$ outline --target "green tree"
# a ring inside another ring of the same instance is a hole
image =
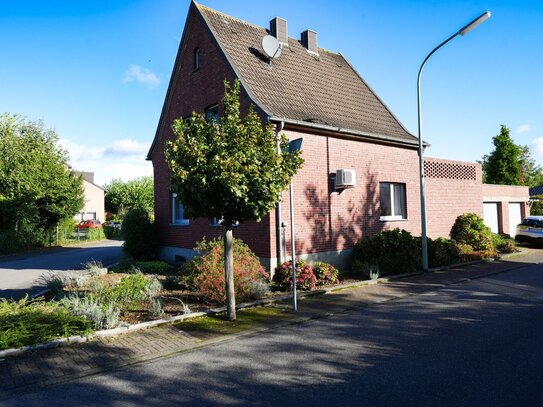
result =
[[[178,119],[173,122],[173,129],[176,139],[166,144],[166,159],[172,173],[171,178],[172,192],[176,192],[186,207],[187,214],[191,217],[221,218],[224,227],[225,265],[225,280],[227,299],[228,319],[235,320],[235,301],[233,279],[233,266],[232,225],[252,219],[259,220],[273,209],[291,178],[301,166],[303,162],[298,152],[286,152],[287,140],[284,134],[278,139],[270,123],[264,127],[260,119],[251,106],[248,115],[241,119],[239,110],[240,104],[239,99],[240,83],[237,79],[232,87],[225,81],[225,94],[223,98],[223,114],[219,121],[207,121],[202,114],[194,113],[186,120]],[[278,152],[278,141],[282,152]]]
[[[120,179],[114,179],[108,184],[104,185],[105,192],[105,207],[106,211],[117,214],[124,213],[131,209],[142,209],[149,213],[153,211],[154,188],[153,179],[150,175],[127,181],[123,181]]]
[[[522,146],[521,149],[521,154],[520,158],[521,166],[521,184],[526,186],[533,187],[539,186],[543,184],[543,170],[535,161],[531,156],[528,146]]]
[[[490,184],[521,185],[522,165],[521,167],[522,148],[512,141],[509,130],[507,126],[502,125],[500,133],[493,138],[494,150],[488,155],[483,156],[482,163],[485,183]]]
[[[82,208],[84,203],[82,181],[80,177],[70,170],[67,164],[67,153],[58,145],[58,136],[53,130],[45,129],[43,123],[30,121],[22,116],[6,114],[0,115],[0,233],[10,232],[23,241],[23,234],[37,236],[42,232],[46,232],[57,225],[60,220],[72,216]],[[38,243],[30,241],[29,244]]]

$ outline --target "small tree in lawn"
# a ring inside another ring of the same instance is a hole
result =
[[[197,217],[220,218],[224,228],[225,278],[228,320],[236,319],[233,271],[232,226],[237,222],[242,222],[252,219],[259,220],[273,209],[290,180],[303,163],[299,152],[285,152],[288,141],[283,134],[280,138],[282,153],[277,152],[277,137],[271,125],[263,126],[259,117],[251,107],[246,117],[240,118],[239,103],[240,83],[237,79],[232,87],[225,81],[225,94],[223,98],[223,114],[219,121],[207,121],[202,114],[194,113],[187,120],[177,119],[173,124],[175,140],[166,144],[166,159],[171,172],[172,192],[176,192],[186,208],[187,215],[193,218]]]

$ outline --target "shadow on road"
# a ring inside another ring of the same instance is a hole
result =
[[[533,264],[514,263],[521,268],[514,271],[522,285],[515,296],[499,288],[500,276],[449,285],[421,294],[385,303],[365,306],[360,302],[358,308],[310,323],[281,328],[262,335],[247,337],[186,354],[113,372],[106,376],[69,383],[50,389],[46,398],[27,395],[16,401],[27,406],[36,405],[51,400],[77,401],[86,405],[213,405],[224,404],[249,405],[491,405],[498,400],[500,405],[535,405],[540,399],[541,367],[543,363],[543,352],[535,351],[543,330],[541,297],[524,295],[523,291],[541,292],[541,272],[538,283],[522,279],[522,274],[538,271]],[[387,284],[388,289],[402,289],[419,283],[410,281]],[[337,301],[352,301],[352,296],[341,292],[337,294]],[[443,276],[431,284],[447,284]],[[518,356],[530,349],[532,354],[529,358]]]

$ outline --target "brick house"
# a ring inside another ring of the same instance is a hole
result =
[[[193,2],[190,6],[168,90],[155,137],[147,158],[153,162],[155,185],[155,221],[158,225],[163,259],[182,261],[193,256],[195,243],[204,237],[209,238],[221,235],[221,226],[209,219],[185,219],[183,206],[170,191],[169,171],[164,158],[164,142],[173,137],[171,125],[175,118],[189,116],[193,110],[213,115],[220,112],[225,80],[240,79],[242,86],[242,112],[253,104],[263,121],[270,122],[291,139],[303,138],[304,166],[294,178],[295,199],[296,254],[309,260],[325,260],[340,266],[347,264],[352,247],[360,238],[398,227],[420,236],[420,211],[417,138],[410,134],[342,55],[319,48],[317,34],[309,29],[301,33],[300,40],[289,37],[287,21],[278,17],[271,21],[269,30],[244,22]],[[456,217],[461,213],[474,212],[483,215],[483,189],[480,164],[426,158],[428,215],[428,236],[447,236]],[[284,225],[289,219],[289,197],[285,190],[280,205],[260,222],[248,222],[235,228],[234,235],[248,243],[269,270],[290,255],[290,232]],[[261,40],[267,34],[273,34],[282,45],[282,54],[270,62],[262,49]],[[354,176],[354,184],[347,188],[337,188],[338,169]],[[520,198],[522,215],[526,214],[527,188],[526,199]]]

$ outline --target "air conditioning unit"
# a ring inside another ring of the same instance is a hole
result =
[[[342,189],[351,188],[356,185],[356,175],[354,169],[340,169],[336,171],[335,186],[336,189]]]

